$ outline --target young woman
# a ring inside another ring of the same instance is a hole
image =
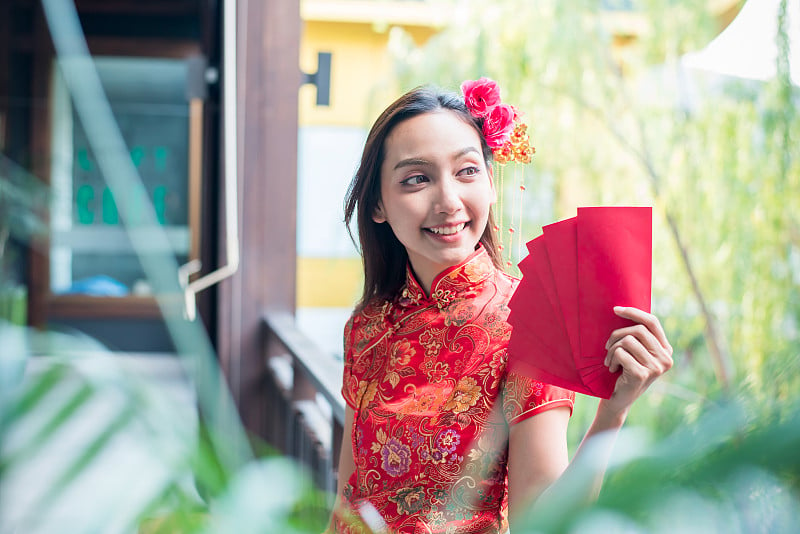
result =
[[[508,530],[508,510],[513,517],[568,470],[567,426],[574,402],[574,393],[507,372],[508,302],[519,281],[502,271],[492,213],[496,195],[492,169],[493,120],[480,108],[497,102],[473,101],[432,88],[415,88],[385,109],[370,131],[359,168],[346,198],[346,222],[356,219],[365,273],[364,294],[345,328],[345,367],[342,393],[347,404],[343,444],[341,450],[337,504],[329,531],[338,532],[433,532],[496,533]],[[632,321],[633,326],[609,333],[607,364],[611,371],[623,368],[612,397],[601,402],[584,442],[601,432],[619,430],[633,401],[672,364],[672,350],[656,317],[640,310],[620,307],[615,313]],[[585,454],[583,444],[574,457]]]

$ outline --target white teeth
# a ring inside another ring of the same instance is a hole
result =
[[[464,229],[467,223],[460,223],[459,225],[446,227],[435,227],[428,229],[433,233],[439,235],[451,235],[459,232]]]

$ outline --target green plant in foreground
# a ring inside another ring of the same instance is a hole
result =
[[[180,404],[160,389],[135,378],[87,340],[60,335],[35,333],[3,326],[0,338],[6,348],[21,340],[31,341],[28,354],[43,346],[54,356],[16,358],[17,368],[3,367],[0,412],[0,488],[4,495],[23,486],[25,475],[38,474],[41,490],[20,509],[8,509],[17,502],[0,501],[0,532],[51,532],[54,524],[70,532],[215,533],[314,533],[323,530],[327,517],[328,496],[314,488],[303,469],[290,460],[276,455],[251,460],[232,470],[220,460],[218,449],[225,439],[211,439],[210,430],[198,419],[194,405]],[[572,479],[538,503],[517,531],[526,532],[793,532],[800,526],[800,455],[800,411],[776,410],[774,416],[750,413],[745,403],[729,401],[707,410],[697,421],[660,440],[649,439],[644,431],[633,428],[621,433],[599,500],[590,504],[574,501],[571,485],[587,483],[594,468],[589,460]],[[63,504],[70,502],[78,488],[81,500],[91,502],[91,513],[64,515]],[[128,456],[114,460],[115,443],[133,437],[137,445]],[[74,424],[85,430],[86,417],[93,421],[90,434],[77,441],[69,437]],[[24,377],[18,366],[28,367]]]
[[[0,494],[8,497],[0,500],[0,532],[88,532],[275,532],[320,532],[327,517],[327,497],[313,487],[307,474],[289,459],[274,455],[248,461],[235,469],[222,462],[220,447],[236,448],[230,436],[213,436],[193,402],[170,391],[169,385],[145,381],[90,339],[60,334],[38,332],[0,323],[0,345],[4,346],[0,382]],[[82,503],[88,503],[85,510],[66,510]]]

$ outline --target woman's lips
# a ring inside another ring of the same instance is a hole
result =
[[[435,235],[440,236],[448,236],[456,234],[460,232],[467,226],[468,222],[463,222],[453,225],[447,225],[425,228],[425,230]]]

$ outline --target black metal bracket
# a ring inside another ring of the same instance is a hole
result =
[[[328,52],[318,52],[318,67],[316,73],[303,73],[303,84],[311,84],[316,86],[317,91],[316,106],[330,106],[330,86],[332,53]]]

